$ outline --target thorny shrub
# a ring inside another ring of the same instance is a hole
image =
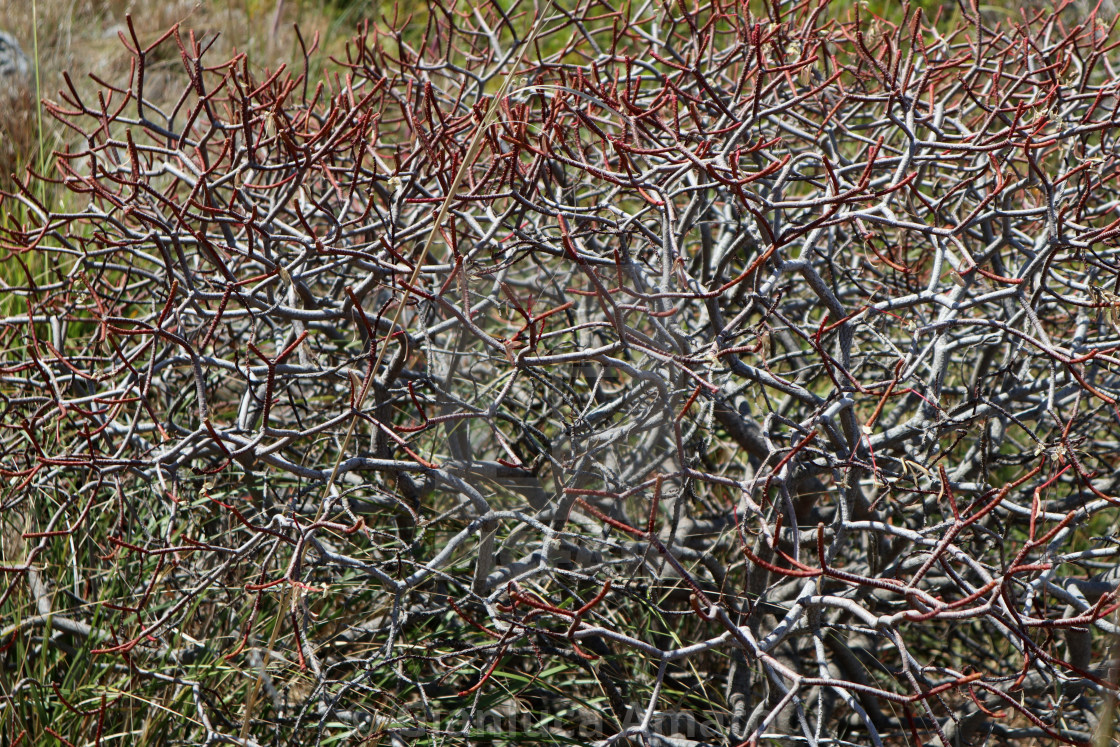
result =
[[[470,743],[490,714],[527,716],[488,743],[756,744],[770,738],[812,745],[1110,741],[1117,690],[1117,508],[1120,503],[1120,188],[1120,106],[1108,24],[1092,12],[1071,23],[1050,12],[995,25],[965,3],[952,30],[908,9],[900,23],[833,12],[825,2],[614,4],[588,0],[577,7],[433,4],[417,36],[364,24],[327,80],[207,58],[207,43],[175,29],[153,41],[122,33],[136,60],[127,82],[97,80],[92,94],[71,83],[48,109],[84,143],[57,156],[57,180],[89,204],[58,214],[25,187],[4,197],[29,217],[2,236],[6,264],[20,267],[0,324],[3,364],[4,665],[60,647],[88,663],[81,687],[8,677],[3,709],[33,697],[67,706],[50,730],[86,740],[135,727],[126,691],[164,705],[164,740],[248,744],[369,737],[372,741]],[[180,73],[158,102],[144,86],[155,65]]]

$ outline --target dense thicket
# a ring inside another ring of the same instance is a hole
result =
[[[168,742],[306,743],[366,736],[389,743],[805,744],[944,744],[1109,741],[1115,702],[1120,431],[1120,267],[1116,140],[1120,119],[1110,28],[1092,13],[1074,26],[1049,13],[998,26],[964,6],[953,29],[908,9],[900,22],[837,15],[825,2],[729,3],[430,8],[413,36],[366,25],[321,82],[304,70],[256,73],[243,57],[219,63],[193,35],[129,40],[137,60],[130,80],[70,87],[50,109],[85,144],[58,156],[58,178],[85,206],[62,213],[24,191],[3,198],[28,218],[1,237],[7,258],[27,271],[1,322],[3,413],[4,657],[64,646],[85,677],[53,690],[33,673],[6,683],[8,712],[20,698],[67,699],[54,730],[159,728]],[[145,716],[123,692],[164,705]]]

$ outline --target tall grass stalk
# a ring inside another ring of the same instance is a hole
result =
[[[44,161],[44,144],[42,114],[42,104],[40,68],[40,59],[38,41],[38,5],[37,0],[32,0],[32,29],[34,64],[38,148],[39,152],[38,165],[41,171]]]

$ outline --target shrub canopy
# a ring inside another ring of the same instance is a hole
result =
[[[304,69],[255,72],[244,57],[212,61],[203,41],[175,29],[157,40],[126,39],[136,57],[130,80],[68,87],[49,111],[74,131],[79,146],[58,154],[58,179],[83,205],[62,213],[22,190],[3,199],[28,217],[1,235],[8,262],[23,268],[0,327],[4,351],[2,457],[8,528],[3,608],[12,640],[52,639],[91,659],[55,730],[90,719],[124,729],[122,688],[169,704],[168,741],[384,739],[464,744],[499,717],[490,743],[753,744],[772,737],[813,745],[1043,740],[1083,743],[1111,729],[1120,445],[1120,273],[1116,138],[1120,112],[1108,27],[1092,13],[1072,24],[1051,13],[999,25],[962,6],[954,29],[907,8],[896,22],[841,14],[810,1],[753,7],[724,3],[430,6],[409,35],[367,23],[321,80]]]

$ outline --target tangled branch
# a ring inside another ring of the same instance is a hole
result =
[[[1055,12],[999,27],[963,6],[960,26],[939,32],[919,10],[900,21],[831,18],[827,2],[769,3],[761,16],[733,3],[625,6],[592,1],[535,16],[529,3],[453,11],[433,4],[417,38],[365,24],[321,83],[304,70],[254,73],[244,56],[213,65],[202,41],[174,29],[146,46],[133,34],[131,79],[84,94],[71,82],[50,110],[83,144],[58,156],[58,182],[88,202],[67,213],[39,203],[29,188],[3,197],[31,217],[1,236],[8,259],[27,273],[0,325],[3,350],[2,511],[38,517],[19,531],[27,551],[5,560],[3,599],[34,598],[38,614],[3,628],[5,641],[46,627],[90,640],[95,657],[189,692],[205,741],[321,738],[338,722],[368,732],[469,738],[480,710],[522,702],[557,715],[556,731],[600,744],[752,744],[775,737],[816,744],[1045,739],[1081,745],[1112,727],[1101,715],[1117,696],[1117,506],[1120,502],[1120,267],[1116,136],[1120,114],[1110,29],[1093,13],[1071,27]],[[221,702],[190,660],[245,661],[242,677],[264,688],[266,704]],[[97,560],[82,589],[51,549],[93,542]],[[178,57],[178,94],[157,100],[144,85],[154,60]],[[44,584],[75,589],[52,608]],[[595,724],[580,733],[576,706],[591,710]],[[437,718],[449,702],[466,710],[460,720]]]

